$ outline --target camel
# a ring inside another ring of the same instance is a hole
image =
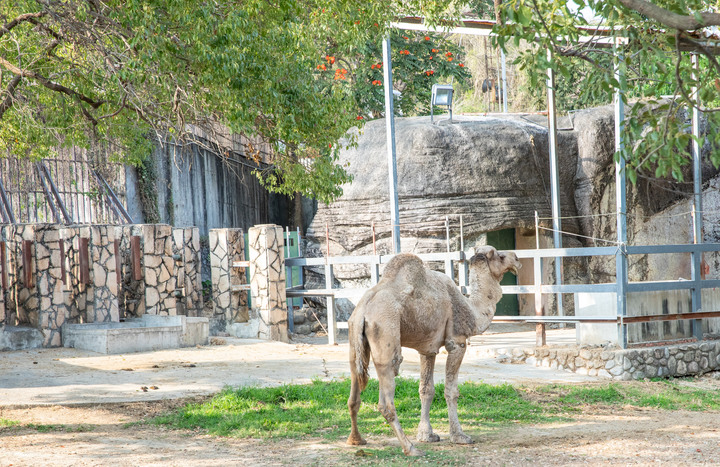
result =
[[[423,442],[436,442],[441,439],[432,430],[429,417],[430,407],[435,394],[433,375],[436,356],[443,345],[448,351],[444,394],[447,403],[451,443],[472,444],[472,439],[463,433],[457,416],[458,386],[458,371],[466,350],[466,342],[469,337],[483,333],[489,326],[495,313],[495,306],[502,296],[500,281],[507,271],[517,272],[521,265],[514,253],[499,252],[489,245],[473,253],[469,261],[470,279],[469,299],[464,296],[451,278],[440,272],[429,270],[416,255],[406,253],[395,256],[387,265],[380,282],[364,294],[348,321],[349,328],[351,387],[348,403],[352,425],[347,445],[366,445],[358,430],[357,416],[361,403],[360,395],[367,385],[369,360],[371,355],[377,372],[379,383],[379,410],[390,425],[401,444],[404,454],[411,456],[421,456],[425,453],[416,448],[401,429],[394,404],[395,380],[402,360],[401,347],[416,349],[420,355],[421,369],[419,392],[421,403],[421,417],[416,440]]]

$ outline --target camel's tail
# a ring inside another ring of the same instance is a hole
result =
[[[370,347],[364,331],[365,325],[364,319],[355,320],[351,319],[349,323],[349,344],[350,364],[351,374],[357,377],[360,391],[364,390],[367,384],[369,376],[368,371],[370,355]]]

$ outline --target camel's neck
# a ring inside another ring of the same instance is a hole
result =
[[[479,334],[485,331],[489,326],[495,313],[496,305],[502,297],[502,289],[499,283],[491,275],[486,272],[482,273],[476,273],[471,270],[470,279],[469,302],[476,320],[476,333]]]

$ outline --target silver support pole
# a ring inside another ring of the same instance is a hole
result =
[[[501,74],[502,84],[502,90],[503,110],[504,114],[508,112],[507,82],[506,67],[506,57],[503,50],[501,48],[501,64],[502,70]]]
[[[388,160],[389,196],[390,206],[393,252],[397,254],[401,252],[400,241],[399,214],[399,205],[397,189],[397,177],[396,154],[393,98],[392,72],[390,38],[388,34],[383,41],[383,61],[385,104],[386,136],[387,140]]]
[[[557,127],[555,93],[555,81],[554,70],[548,67],[547,72],[548,119],[549,149],[550,156],[551,188],[552,211],[553,223],[553,236],[554,248],[562,248],[560,213],[559,186],[559,175],[557,151]],[[555,265],[556,285],[562,285],[562,259],[559,257],[555,257]],[[556,297],[557,304],[558,316],[564,316],[562,294],[558,293]],[[552,62],[552,52],[548,48],[548,60]]]
[[[692,130],[693,138],[692,147],[694,178],[694,188],[693,223],[695,243],[699,244],[703,243],[703,215],[701,158],[699,140],[700,136],[699,119],[699,96],[697,84],[698,74],[698,55],[694,53],[691,56],[693,71],[692,78],[695,83],[692,88],[693,103],[692,112]],[[692,259],[691,271],[694,284],[692,292],[692,312],[702,311],[702,302],[700,282],[702,278],[702,252],[692,252]],[[692,320],[692,335],[699,340],[702,340],[702,320]]]
[[[621,156],[615,164],[616,192],[617,238],[619,245],[616,255],[617,301],[617,315],[622,318],[627,312],[626,292],[628,279],[627,268],[627,252],[626,248],[627,238],[625,161]],[[624,123],[624,112],[623,91],[625,83],[624,57],[616,41],[615,48],[614,72],[621,89],[616,90],[614,98],[615,110],[615,146],[616,152],[622,151],[624,144],[622,134]],[[627,348],[627,325],[620,323],[618,330],[618,343],[623,348]]]

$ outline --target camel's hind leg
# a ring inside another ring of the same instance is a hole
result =
[[[436,354],[430,355],[420,355],[420,361],[421,371],[419,387],[419,393],[421,401],[421,419],[418,427],[417,440],[425,442],[438,442],[441,438],[433,432],[430,422],[429,412],[435,395],[435,391],[433,373],[434,373]]]
[[[350,351],[351,387],[348,402],[348,406],[351,419],[351,432],[347,440],[347,444],[352,445],[365,445],[366,441],[360,434],[357,423],[357,418],[361,403],[360,394],[366,387],[368,378],[366,371],[359,373],[357,366],[357,351],[351,344]],[[362,349],[363,369],[366,369],[370,350],[366,343]]]
[[[366,323],[366,333],[370,345],[371,351],[379,382],[379,409],[384,417],[391,426],[401,444],[404,454],[412,456],[421,456],[425,454],[414,446],[402,429],[398,419],[394,403],[395,387],[395,378],[398,374],[402,357],[399,332],[377,324],[373,326]]]

